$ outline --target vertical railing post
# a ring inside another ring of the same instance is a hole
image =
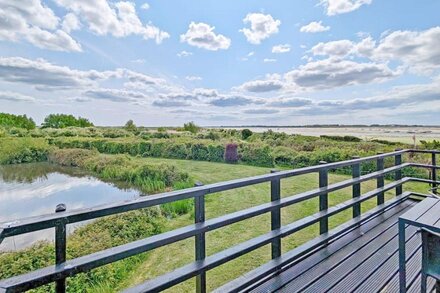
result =
[[[361,168],[360,163],[356,163],[352,165],[352,178],[355,179],[359,178],[361,174]],[[361,193],[361,185],[362,184],[358,183],[357,184],[353,184],[352,189],[352,198],[356,198],[360,197]],[[354,218],[358,217],[361,213],[361,205],[362,204],[358,203],[353,206],[353,218]],[[353,156],[352,158],[354,159],[358,159],[361,157],[357,156]]]
[[[434,181],[432,185],[433,190],[432,188],[434,194],[437,194],[437,182],[436,184],[437,178],[436,160],[436,155],[433,151],[432,156],[432,161],[431,163],[433,167],[432,170],[432,178],[430,178]]]
[[[376,170],[379,171],[383,171],[384,169],[384,158],[382,157],[378,157],[376,163]],[[377,180],[377,188],[382,188],[384,185],[384,175],[377,177],[376,182]],[[384,192],[380,192],[377,196],[377,205],[380,205],[384,203]],[[378,155],[382,154],[383,153],[378,153]]]
[[[196,196],[194,199],[195,213],[195,224],[199,223],[203,223],[205,220],[205,198],[204,194]],[[205,259],[206,255],[205,233],[200,233],[195,236],[195,257],[197,261]],[[203,272],[196,276],[196,293],[206,293],[206,272]],[[199,182],[195,182],[195,187],[203,186],[203,183]]]
[[[59,220],[55,225],[55,261],[56,265],[60,265],[66,261],[66,222],[63,220]],[[66,292],[66,280],[67,279],[63,278],[56,281],[55,288],[56,293],[62,293]],[[57,213],[66,211],[66,206],[63,204],[57,204],[55,211]]]
[[[402,164],[402,154],[398,154],[396,155],[395,156],[395,165],[397,166],[401,164]],[[395,172],[395,180],[397,181],[402,179],[402,171],[401,169]],[[404,186],[400,185],[398,186],[397,186],[395,190],[396,190],[396,196],[401,195],[403,191],[403,187]],[[396,149],[396,151],[400,151],[402,149]]]
[[[272,180],[271,181],[271,201],[278,201],[280,198],[281,191],[280,193],[281,188],[280,179],[274,179]],[[276,230],[280,228],[281,226],[281,217],[280,208],[278,208],[271,211],[271,230]],[[276,258],[280,256],[281,256],[281,239],[282,238],[278,237],[272,241],[271,250],[272,248],[272,259]],[[275,173],[278,171],[276,170],[271,170],[271,173]]]
[[[320,188],[324,188],[328,186],[328,169],[324,167],[323,168],[319,170],[319,186]],[[319,196],[319,211],[323,211],[328,209],[328,193],[326,193]],[[328,217],[325,217],[320,220],[320,234],[322,234],[327,233],[328,229]],[[328,162],[322,161],[318,162],[322,165],[327,163]]]

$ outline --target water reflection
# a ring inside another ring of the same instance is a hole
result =
[[[56,205],[60,203],[66,204],[68,210],[94,206],[100,204],[121,201],[140,197],[140,192],[122,185],[117,186],[99,180],[85,173],[77,168],[63,167],[47,163],[36,163],[34,164],[27,164],[4,166],[0,166],[0,222],[7,222],[26,217],[46,214],[54,212]],[[14,250],[28,246],[38,240],[53,240],[53,229],[49,229],[5,239],[0,245],[0,250]],[[73,230],[72,224],[69,230]]]

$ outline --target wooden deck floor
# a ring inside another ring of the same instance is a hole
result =
[[[257,287],[247,290],[251,292],[333,292],[337,293],[350,292],[399,292],[398,265],[398,232],[397,221],[399,216],[418,202],[411,200],[406,200],[397,206],[353,230],[327,246],[315,252],[306,258],[286,269],[281,273],[267,280]],[[420,292],[421,242],[420,232],[414,227],[409,226],[406,231],[407,240],[407,276],[408,292]],[[434,288],[434,281],[430,280],[428,288]]]

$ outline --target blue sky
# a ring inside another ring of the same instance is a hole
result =
[[[0,111],[30,115],[39,123],[49,113],[61,112],[84,116],[99,125],[120,125],[130,118],[141,126],[178,125],[190,120],[203,125],[239,125],[262,124],[294,125],[324,123],[364,124],[383,123],[440,125],[440,20],[438,16],[440,1],[317,0],[297,1],[142,1],[32,0],[14,1],[0,0]]]

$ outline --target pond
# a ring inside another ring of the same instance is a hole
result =
[[[7,222],[26,217],[53,213],[57,204],[64,203],[68,210],[90,207],[101,204],[128,200],[137,198],[141,195],[139,191],[120,185],[104,182],[76,168],[70,167],[63,167],[48,163],[33,163],[29,164],[10,165],[0,166],[0,223]],[[40,240],[54,241],[54,229],[45,230],[4,239],[0,246],[0,251],[9,251],[24,248]],[[68,225],[68,232],[71,233],[78,225]]]

